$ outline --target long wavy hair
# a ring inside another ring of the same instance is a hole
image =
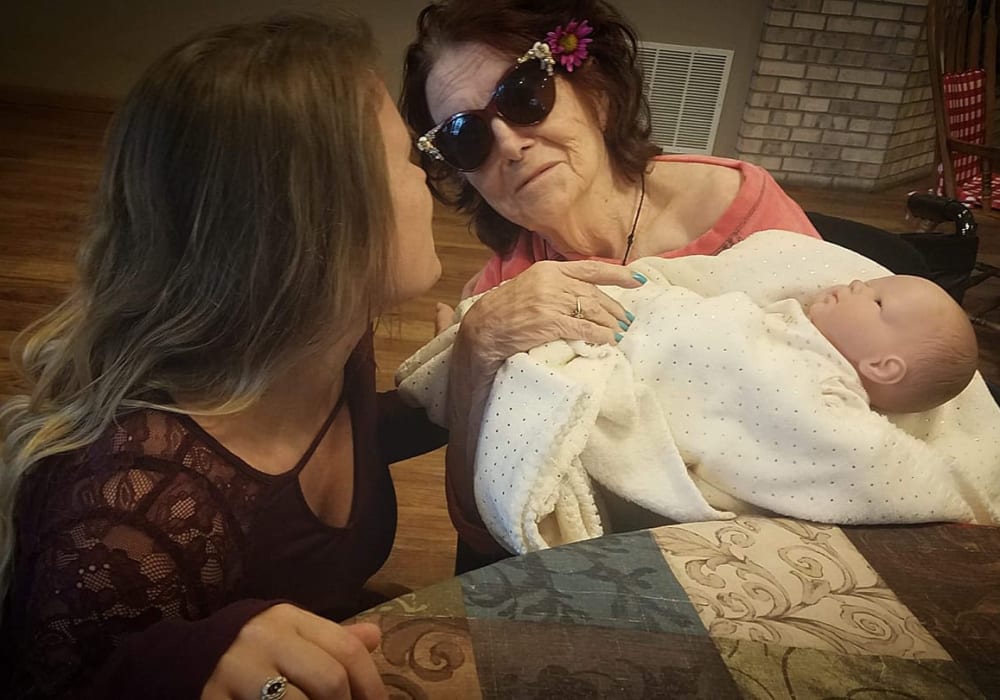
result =
[[[96,199],[91,230],[78,258],[78,283],[68,299],[18,336],[12,354],[30,387],[30,395],[15,396],[0,409],[3,446],[0,455],[0,599],[9,584],[15,537],[13,514],[18,487],[25,473],[46,458],[94,443],[121,412],[143,407],[180,411],[169,397],[184,396],[187,413],[233,413],[253,403],[279,374],[360,319],[370,319],[394,293],[386,285],[393,214],[377,112],[382,97],[370,31],[360,19],[288,16],[206,32],[176,47],[151,66],[128,95],[108,130],[106,159]]]
[[[405,59],[400,108],[404,118],[416,134],[423,134],[434,126],[426,96],[427,78],[444,49],[466,42],[480,43],[516,58],[551,31],[575,19],[588,21],[593,28],[588,61],[572,73],[558,73],[580,90],[596,120],[598,105],[606,101],[608,111],[604,139],[612,168],[618,177],[636,182],[661,149],[651,141],[650,110],[643,92],[643,79],[637,58],[637,34],[624,17],[608,2],[601,0],[437,0],[424,8],[417,19],[417,37],[408,48]],[[495,211],[459,171],[421,152],[421,163],[428,175],[432,192],[438,200],[471,215],[471,226],[481,241],[500,255],[512,249],[523,228]]]

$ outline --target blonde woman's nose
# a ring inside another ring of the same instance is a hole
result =
[[[863,282],[859,280],[854,280],[850,283],[849,288],[852,293],[857,293],[865,288],[865,286]]]

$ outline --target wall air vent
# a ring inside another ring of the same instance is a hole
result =
[[[728,80],[733,51],[727,50],[645,42],[639,44],[639,60],[644,76],[644,91],[650,104],[652,120],[652,138],[666,153],[712,153]]]

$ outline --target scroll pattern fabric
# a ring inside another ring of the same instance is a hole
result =
[[[691,697],[731,698],[892,697],[961,698],[997,697],[1000,680],[1000,528],[976,526],[835,527],[788,519],[741,517],[734,520],[684,524],[599,538],[509,559],[380,606],[358,617],[380,625],[384,640],[374,656],[393,697],[487,699],[538,697],[664,698]]]

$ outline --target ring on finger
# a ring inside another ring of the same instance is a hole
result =
[[[286,677],[280,675],[274,677],[268,678],[261,687],[260,696],[260,700],[280,700],[285,696],[288,686],[288,681]]]
[[[581,297],[577,296],[575,302],[575,309],[571,312],[571,316],[574,318],[580,319],[584,317],[584,313],[582,307],[581,301]]]

